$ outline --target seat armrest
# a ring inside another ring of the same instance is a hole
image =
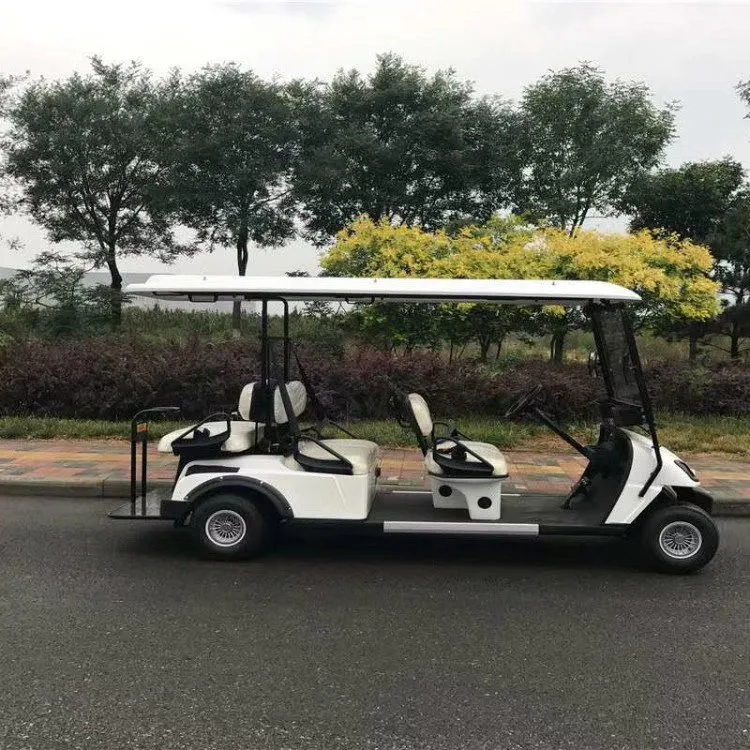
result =
[[[293,454],[294,460],[304,468],[319,471],[349,475],[353,474],[353,464],[346,458],[337,451],[320,440],[309,436],[303,436],[299,435],[293,442]],[[321,459],[311,458],[302,454],[299,448],[299,442],[308,441],[315,444],[332,456],[332,459]]]
[[[440,450],[439,446],[441,442],[449,442],[453,444],[454,448],[460,446],[463,451],[477,459],[478,462],[492,472],[494,468],[493,465],[469,447],[462,441],[452,437],[447,438],[440,438],[436,441],[433,453],[436,463],[441,464],[442,462],[455,468],[457,460],[452,458],[445,458],[446,452]]]
[[[471,438],[460,431],[453,422],[435,420],[433,423],[433,431],[432,436],[433,442],[448,438],[454,438],[459,437],[467,440],[471,440]],[[445,433],[442,435],[436,435],[434,427],[438,425],[445,428]]]

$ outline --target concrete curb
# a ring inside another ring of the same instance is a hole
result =
[[[87,498],[103,500],[128,499],[130,490],[130,482],[120,478],[68,479],[61,481],[41,479],[20,478],[0,480],[0,495],[13,496],[37,496],[63,498]],[[750,499],[714,497],[714,516],[750,517]],[[379,488],[392,490],[400,488],[412,490],[422,488],[413,483],[399,484],[383,482],[379,484]],[[172,480],[151,480],[148,485],[149,490],[156,489],[169,489],[172,485]],[[543,493],[532,493],[538,495]]]

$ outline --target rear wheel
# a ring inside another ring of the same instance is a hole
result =
[[[702,568],[713,558],[718,547],[719,539],[718,530],[711,517],[702,509],[692,505],[669,505],[658,509],[646,518],[641,529],[641,542],[650,562],[660,571],[674,573],[688,573]]]
[[[267,552],[273,542],[276,523],[252,500],[233,493],[221,493],[213,496],[200,503],[195,509],[192,516],[191,527],[194,539],[201,549],[214,558],[232,560],[253,557]]]

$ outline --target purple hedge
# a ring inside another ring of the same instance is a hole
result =
[[[197,418],[217,409],[234,409],[241,386],[257,378],[257,346],[241,340],[214,345],[198,339],[185,345],[166,345],[109,337],[85,340],[56,342],[34,341],[7,347],[0,351],[0,415],[26,415],[127,420],[137,409],[158,405],[180,405],[186,418]],[[582,365],[555,366],[543,360],[529,360],[496,374],[472,361],[460,361],[449,365],[445,359],[429,352],[395,355],[367,348],[342,359],[308,350],[300,355],[321,400],[332,414],[340,418],[387,417],[387,389],[384,374],[406,389],[425,393],[437,415],[456,417],[468,414],[501,415],[514,396],[540,382],[545,388],[548,410],[560,418],[569,419],[594,415],[593,401],[601,393],[601,382],[591,379]],[[738,414],[750,412],[750,371],[746,366],[726,364],[715,369],[689,368],[686,364],[671,362],[652,366],[646,375],[658,409],[695,414]]]

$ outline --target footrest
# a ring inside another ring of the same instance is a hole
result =
[[[125,520],[172,520],[161,517],[161,501],[169,499],[171,495],[170,490],[160,489],[156,489],[147,493],[145,503],[145,509],[141,497],[137,497],[134,508],[130,501],[118,507],[107,515],[111,518]]]

